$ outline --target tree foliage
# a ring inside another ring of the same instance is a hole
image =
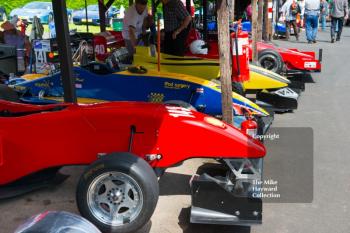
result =
[[[3,1],[1,0],[0,7],[5,7],[7,14],[9,14],[11,10],[21,7],[30,2],[37,1],[41,1],[46,2],[49,0],[13,0]],[[83,0],[66,0],[67,7],[71,9],[77,9],[84,8],[85,4],[85,1]],[[123,5],[126,9],[128,7],[129,1],[127,0],[116,0],[113,5],[119,7]],[[89,5],[93,4],[97,4],[97,0],[87,0],[87,4]],[[105,0],[106,3],[109,0]]]

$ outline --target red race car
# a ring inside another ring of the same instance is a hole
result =
[[[321,72],[322,49],[319,50],[319,57],[317,60],[315,52],[304,52],[294,48],[290,48],[288,49],[280,47],[272,43],[262,42],[257,42],[258,54],[258,61],[259,65],[267,69],[280,74],[284,73],[303,72]],[[250,42],[250,58],[252,57],[251,40]]]
[[[158,198],[158,187],[157,176],[161,175],[166,168],[177,165],[190,158],[214,158],[227,169],[222,177],[211,176],[206,173],[192,179],[192,201],[191,222],[213,223],[213,216],[224,216],[217,219],[222,224],[260,223],[262,218],[262,201],[250,190],[260,190],[252,187],[258,185],[261,178],[263,158],[266,152],[262,143],[221,121],[198,112],[176,106],[136,102],[115,102],[87,105],[79,105],[70,103],[43,105],[34,105],[0,100],[0,199],[24,193],[43,186],[50,179],[56,179],[58,170],[63,166],[76,165],[88,165],[79,182],[76,193],[78,209],[82,215],[93,223],[103,232],[116,232],[121,233],[134,232],[148,222],[156,206]],[[245,182],[244,186],[236,185]],[[11,98],[9,93],[5,98]]]
[[[319,50],[319,57],[317,60],[315,52],[302,52],[297,49],[293,48],[288,49],[280,47],[272,43],[264,42],[257,42],[258,56],[258,64],[264,68],[272,71],[276,73],[281,74],[301,72],[321,72],[322,49]],[[218,47],[217,36],[216,34],[212,34],[206,45],[202,46],[204,48],[198,48],[193,50],[201,51],[201,50],[206,52],[198,53],[191,51],[191,43],[192,43],[200,38],[200,34],[194,29],[192,29],[189,34],[186,43],[189,49],[186,55],[203,57],[213,59],[218,59]],[[252,58],[252,46],[251,48],[252,41],[248,39],[249,43],[249,55],[250,61]]]

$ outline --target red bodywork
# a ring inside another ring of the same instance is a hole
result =
[[[162,155],[160,159],[151,161],[150,166],[164,168],[172,166],[190,158],[259,158],[265,156],[265,147],[258,141],[244,134],[239,130],[198,112],[193,111],[178,107],[158,104],[130,102],[113,102],[89,105],[63,104],[40,106],[9,102],[0,100],[0,185],[4,185],[23,177],[50,167],[58,167],[68,165],[80,165],[89,164],[97,159],[99,153],[122,152],[128,151],[132,125],[136,128],[133,140],[131,152],[145,159],[150,154]]]
[[[271,43],[259,42],[257,44],[258,52],[259,52],[266,49],[271,49],[278,52],[281,56],[286,66],[287,71],[288,70],[313,71],[321,71],[321,63],[316,57],[316,56],[315,52],[304,52],[297,50],[299,49],[294,48],[284,49],[286,48],[279,47]],[[252,50],[251,45],[252,41],[250,39],[250,43],[249,56],[251,59],[252,55]]]
[[[99,61],[105,61],[105,60],[110,54],[110,50],[113,50],[114,48],[118,48],[122,46],[125,46],[123,37],[122,36],[121,32],[107,31],[106,31],[94,35],[93,42],[93,48],[96,60]]]
[[[313,71],[317,72],[321,71],[321,63],[316,57],[315,52],[302,52],[297,49],[292,48],[288,49],[278,47],[271,43],[259,42],[257,44],[258,52],[267,49],[271,49],[278,52],[283,60],[286,66],[287,71],[288,70]],[[217,40],[209,40],[208,43],[209,47],[207,55],[192,54],[188,49],[187,56],[193,56],[210,59],[219,59],[218,52],[218,45]],[[252,56],[251,40],[249,42],[249,57],[251,60]],[[188,46],[193,39],[193,38],[187,40]]]

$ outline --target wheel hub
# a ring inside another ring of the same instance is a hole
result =
[[[119,188],[115,189],[114,188],[112,189],[108,192],[108,196],[111,204],[118,204],[122,203],[125,197],[124,196],[124,192],[123,194],[122,190],[118,189]]]
[[[109,173],[104,173],[95,178],[93,182],[90,185],[88,192],[88,206],[91,212],[97,220],[111,226],[119,226],[123,225],[127,222],[131,222],[136,219],[142,210],[143,202],[143,197],[141,189],[137,182],[131,177],[126,174],[119,172],[107,172]]]

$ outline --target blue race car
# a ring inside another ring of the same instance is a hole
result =
[[[86,13],[85,8],[73,12],[73,23],[77,25],[86,24],[86,23],[94,25],[98,25],[100,24],[99,11],[98,5],[89,5],[87,8],[87,12],[88,16],[86,20]],[[118,15],[119,11],[115,6],[111,6],[107,12],[106,15],[106,24],[108,25],[112,25],[112,19]]]
[[[26,20],[31,23],[33,20],[34,16],[37,16],[40,20],[40,22],[44,24],[48,24],[53,18],[53,11],[52,2],[44,2],[34,1],[25,5],[21,8],[17,8],[12,10],[10,13],[10,18],[14,17],[16,14],[21,20]],[[67,9],[67,13],[69,21],[71,20],[72,15],[72,11],[71,9]]]
[[[75,67],[74,71],[76,79],[76,91],[79,103],[94,103],[102,101],[133,101],[160,102],[178,105],[182,107],[194,108],[199,111],[219,118],[222,114],[221,105],[221,95],[220,84],[188,75],[177,74],[134,68],[129,68],[129,70],[114,72],[108,65],[100,63],[91,63],[84,67]],[[13,87],[20,92],[30,93],[38,104],[52,103],[62,100],[63,92],[60,73],[31,80],[20,79],[18,80],[12,80],[13,83],[18,82]],[[233,107],[235,114],[234,120],[235,126],[239,128],[242,122],[247,119],[243,113],[251,112],[259,125],[258,134],[264,134],[272,122],[273,117],[267,112],[251,101],[233,92]],[[33,99],[29,98],[22,98],[22,101],[32,102]],[[36,98],[37,96],[42,97],[41,101]]]

